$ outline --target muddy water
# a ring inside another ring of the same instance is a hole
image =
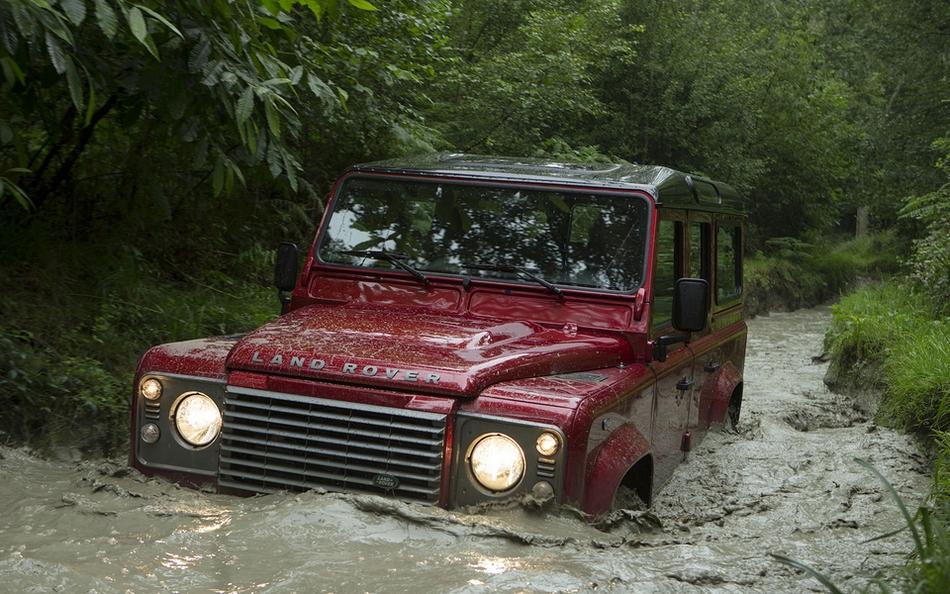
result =
[[[767,553],[782,553],[813,564],[845,586],[860,586],[877,573],[891,573],[903,563],[909,544],[903,536],[866,544],[864,540],[900,525],[899,516],[880,485],[852,460],[857,456],[870,459],[912,503],[924,496],[928,483],[922,457],[908,438],[872,425],[821,384],[826,365],[814,362],[829,317],[826,310],[816,309],[756,319],[751,322],[743,418],[736,432],[711,434],[680,468],[650,512],[621,512],[600,526],[589,526],[569,510],[534,511],[515,505],[464,514],[365,496],[311,493],[243,499],[192,492],[130,472],[121,461],[49,462],[20,450],[0,449],[0,592],[344,592],[625,591],[792,592],[819,588],[816,582],[773,561]]]

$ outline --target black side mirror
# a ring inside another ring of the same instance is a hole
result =
[[[672,324],[676,330],[688,332],[699,332],[705,328],[708,315],[708,306],[709,286],[707,280],[695,278],[680,278],[675,281],[673,299]]]
[[[296,283],[298,264],[298,249],[296,244],[289,242],[282,242],[278,247],[275,266],[274,283],[279,292],[279,296],[282,306],[282,313],[286,313],[290,300],[289,296],[284,294],[294,289]]]

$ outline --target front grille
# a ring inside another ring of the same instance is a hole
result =
[[[246,388],[229,387],[225,401],[219,465],[219,486],[251,492],[302,491],[315,488],[390,494],[403,498],[435,503],[439,497],[446,423],[446,415],[271,392]]]

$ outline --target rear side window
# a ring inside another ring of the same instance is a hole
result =
[[[695,278],[699,278],[710,281],[709,268],[708,264],[709,260],[708,248],[709,242],[708,240],[710,223],[695,222],[690,224],[689,233],[689,268],[688,275]]]
[[[735,298],[741,294],[741,230],[738,226],[726,225],[717,225],[716,242],[716,297],[717,303],[722,303]]]
[[[682,230],[682,222],[661,219],[659,223],[656,245],[656,261],[654,273],[652,314],[652,323],[654,327],[670,323],[672,318],[672,307],[674,284],[681,268],[680,261],[682,255],[679,247]]]

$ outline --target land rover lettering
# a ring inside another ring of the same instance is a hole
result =
[[[745,347],[741,266],[744,219],[735,192],[727,185],[663,167],[607,164],[589,165],[445,154],[355,166],[338,180],[295,284],[282,276],[280,316],[250,333],[155,346],[143,356],[135,377],[131,423],[131,463],[145,473],[234,494],[320,489],[367,492],[450,508],[523,495],[573,505],[594,517],[609,511],[619,489],[629,488],[646,503],[709,429],[739,415]],[[286,271],[296,267],[297,247],[286,243],[277,266]]]

